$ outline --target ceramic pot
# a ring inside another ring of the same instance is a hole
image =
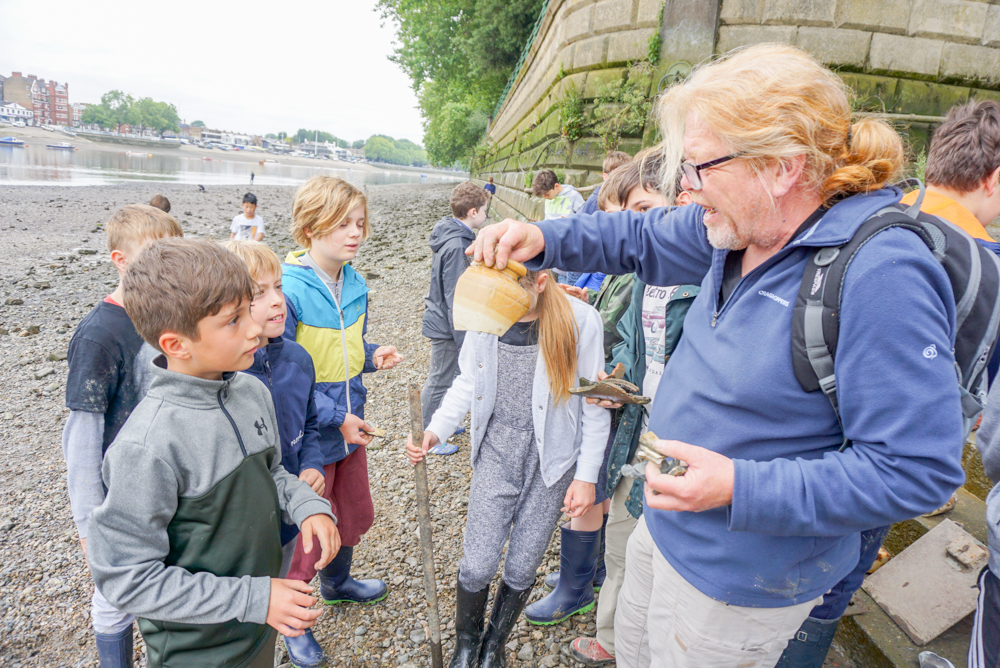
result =
[[[516,322],[526,314],[531,306],[528,292],[517,281],[528,273],[524,266],[514,261],[509,261],[503,271],[476,263],[472,264],[461,276],[456,285],[453,309],[454,326],[456,330],[485,332],[501,336]]]

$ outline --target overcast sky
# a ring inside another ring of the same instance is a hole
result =
[[[70,102],[99,102],[102,93],[114,89],[175,104],[183,121],[203,120],[209,127],[258,134],[282,131],[293,133],[300,128],[324,130],[349,140],[364,139],[377,132],[422,143],[422,126],[409,80],[387,57],[392,51],[394,25],[383,26],[372,0],[199,1],[147,2],[108,0],[92,3],[63,0],[0,0],[0,75],[9,76],[12,70],[69,83]]]

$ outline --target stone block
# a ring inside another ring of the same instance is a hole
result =
[[[660,26],[660,12],[664,5],[664,0],[639,0],[638,8],[636,16],[636,27],[654,27],[658,29]]]
[[[900,113],[935,116],[945,116],[952,106],[968,101],[970,88],[905,79],[901,79],[898,84],[896,97],[893,106],[887,110],[894,113]]]
[[[564,171],[563,178],[563,183],[577,187],[582,187],[586,178],[587,170],[582,170],[568,169]]]
[[[981,41],[983,45],[990,46],[1000,46],[1000,6],[991,4],[987,9],[987,13],[984,25],[984,29]]]
[[[910,0],[837,0],[834,21],[837,27],[872,31],[895,34],[905,34],[909,25],[910,17]]]
[[[596,138],[584,138],[575,142],[571,158],[571,165],[576,168],[588,168],[600,170],[606,153],[603,141]]]
[[[557,136],[560,132],[560,123],[559,114],[554,111],[545,120],[543,133],[545,137]]]
[[[647,28],[615,33],[608,36],[607,63],[614,63],[641,60],[647,56],[649,40],[659,30],[652,28]]]
[[[633,13],[635,0],[601,0],[594,7],[591,28],[595,34],[625,30],[633,27]]]
[[[835,3],[828,0],[766,0],[763,12],[763,23],[773,25],[814,26],[832,26],[834,22],[834,15]]]
[[[595,36],[580,41],[574,44],[573,48],[572,69],[577,70],[587,68],[602,64],[606,61],[607,43],[607,36]]]
[[[942,41],[922,38],[873,33],[869,55],[869,67],[874,70],[892,72],[913,73],[934,76],[938,76],[943,45]]]
[[[564,39],[560,43],[572,43],[591,35],[591,20],[593,5],[588,5],[572,13],[567,16],[564,23]]]
[[[768,42],[787,44],[794,44],[797,28],[793,26],[756,26],[747,25],[743,26],[720,26],[717,47],[719,53],[724,53],[739,47]]]
[[[758,24],[762,23],[765,0],[723,0],[720,13],[720,21],[725,25]]]
[[[608,69],[591,71],[588,75],[586,85],[583,93],[583,97],[591,99],[596,97],[611,83],[622,80],[626,71],[625,68],[612,68]]]
[[[896,91],[899,80],[893,77],[850,73],[840,73],[839,75],[842,79],[853,91],[858,103],[855,107],[865,111],[885,111],[891,107],[896,96]]]
[[[627,139],[622,139],[619,143],[618,150],[628,153],[633,156],[641,150],[643,146],[642,139],[629,138]]]
[[[959,41],[969,43],[977,43],[981,41],[985,26],[988,4],[966,0],[915,0],[909,24],[908,33],[914,36],[944,38],[950,41]]]
[[[970,93],[970,97],[979,100],[992,100],[1000,103],[1000,92],[992,90],[976,89],[972,89]]]
[[[983,82],[993,85],[1000,83],[1000,50],[994,48],[982,46],[950,43],[945,43],[942,55],[940,75],[944,77]]]
[[[827,65],[851,66],[861,68],[866,62],[871,39],[871,33],[862,31],[824,27],[800,27],[797,32],[796,39],[796,44]]]

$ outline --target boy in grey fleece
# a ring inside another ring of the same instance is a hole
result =
[[[262,327],[251,318],[249,305],[256,289],[242,261],[212,241],[172,239],[155,242],[134,261],[124,279],[124,306],[142,338],[165,354],[153,360],[149,390],[118,434],[103,461],[103,478],[108,490],[104,503],[91,513],[88,558],[97,587],[112,605],[138,616],[151,668],[229,666],[242,667],[272,666],[275,634],[268,626],[294,637],[313,624],[321,612],[307,609],[315,603],[306,584],[277,578],[281,561],[280,520],[296,523],[310,540],[316,534],[322,547],[321,566],[331,561],[340,544],[329,503],[280,466],[280,444],[274,407],[266,387],[253,378],[236,372],[250,366]]]

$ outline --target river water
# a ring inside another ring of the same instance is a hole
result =
[[[219,151],[208,160],[198,156],[140,152],[139,148],[122,147],[122,152],[82,149],[74,151],[48,149],[39,142],[24,147],[0,146],[0,185],[54,185],[77,186],[107,185],[135,181],[150,181],[170,183],[213,185],[249,184],[251,171],[255,174],[255,184],[270,185],[298,185],[312,176],[323,173],[339,177],[358,185],[408,183],[444,183],[461,181],[468,177],[433,174],[422,176],[419,172],[395,171],[389,165],[385,170],[373,171],[351,169],[343,162],[317,161],[316,167],[280,164],[283,158],[261,153],[260,160],[277,159],[279,164],[229,160],[225,152]]]

